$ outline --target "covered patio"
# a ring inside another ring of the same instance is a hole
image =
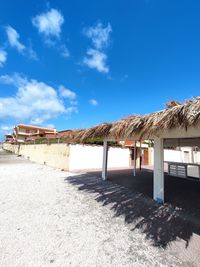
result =
[[[105,123],[88,129],[82,130],[72,133],[75,141],[77,139],[83,142],[89,138],[100,137],[104,139],[104,147],[103,154],[102,169],[97,171],[88,171],[69,177],[65,180],[76,186],[79,190],[92,195],[93,199],[102,205],[110,208],[113,212],[113,217],[124,217],[125,221],[134,233],[138,230],[145,234],[145,237],[151,241],[153,245],[166,249],[170,249],[173,254],[176,254],[188,264],[191,259],[195,262],[199,262],[200,236],[200,182],[198,177],[194,178],[189,177],[188,166],[182,167],[178,162],[172,165],[170,176],[166,171],[164,160],[164,147],[189,146],[200,146],[200,97],[182,104],[178,103],[172,103],[165,110],[147,115],[138,116],[131,116],[114,123]],[[154,148],[154,165],[151,169],[144,166],[139,170],[136,166],[126,169],[107,169],[108,158],[109,142],[114,140],[120,141],[127,140],[138,141],[147,140],[151,140]],[[195,166],[198,175],[198,166]],[[173,173],[173,169],[175,164],[175,173]],[[181,177],[175,177],[176,173]]]
[[[108,158],[109,141],[115,141],[134,140],[136,149],[136,141],[151,140],[154,148],[154,161],[153,176],[151,176],[151,181],[154,180],[149,185],[148,194],[152,196],[155,201],[160,204],[164,203],[166,197],[168,198],[168,193],[165,192],[164,169],[164,146],[167,141],[169,146],[173,145],[176,141],[178,145],[183,139],[185,143],[189,142],[193,142],[196,146],[200,146],[200,96],[184,103],[180,103],[175,101],[172,101],[167,104],[167,108],[161,111],[144,115],[134,115],[113,123],[105,123],[86,129],[75,131],[71,133],[73,140],[79,140],[84,143],[86,139],[98,137],[103,138],[104,142],[103,157],[102,172],[101,176],[103,180],[108,180],[108,172],[107,168]],[[134,160],[134,169],[132,173],[135,177],[139,174],[136,172],[136,160]],[[175,166],[176,170],[181,169],[187,170],[179,166]],[[171,187],[171,191],[169,194],[173,194],[173,187]],[[141,188],[145,188],[144,183]],[[136,180],[141,178],[139,176]],[[150,183],[150,178],[148,182]]]
[[[169,176],[166,172],[164,175],[164,197],[166,203],[179,208],[179,209],[200,219],[200,203],[199,199],[200,193],[200,182],[195,179],[185,179],[178,177]],[[153,170],[149,169],[144,169],[143,167],[142,171],[137,170],[137,174],[134,178],[131,169],[117,170],[108,170],[108,180],[119,185],[123,186],[127,188],[134,193],[140,193],[149,198],[153,198]]]
[[[164,174],[164,185],[165,189],[164,191],[165,203],[170,206],[189,215],[194,216],[200,223],[200,203],[199,199],[200,193],[200,181],[197,179],[191,177],[187,179],[171,176],[166,172]],[[107,173],[107,181],[113,183],[113,185],[119,185],[122,193],[124,188],[134,194],[138,194],[149,200],[153,198],[153,171],[152,167],[146,169],[146,166],[142,166],[142,170],[137,169],[136,176],[133,176],[133,168],[121,169],[109,169]],[[84,177],[97,177],[101,180],[102,171],[87,171]],[[88,180],[91,182],[92,178],[87,180],[81,179],[80,180],[83,184],[87,184]],[[105,186],[109,184],[105,184]],[[94,183],[95,185],[95,178]]]

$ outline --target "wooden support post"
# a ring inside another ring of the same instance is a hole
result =
[[[103,157],[102,172],[102,178],[103,180],[107,180],[107,170],[108,154],[108,144],[107,140],[104,140],[103,147]]]
[[[137,149],[136,146],[137,142],[135,139],[134,148],[134,176],[136,176],[136,156],[137,152],[136,149]]]
[[[161,138],[155,138],[154,141],[154,170],[153,189],[153,197],[155,201],[161,204],[164,203],[164,161],[164,156],[163,143],[163,139]]]

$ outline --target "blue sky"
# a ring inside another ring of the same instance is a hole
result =
[[[58,130],[88,127],[106,121],[114,121],[131,114],[146,113],[163,109],[167,100],[176,99],[182,101],[200,95],[200,18],[199,14],[200,6],[200,1],[168,0],[132,0],[98,1],[80,0],[66,1],[62,0],[46,1],[7,0],[0,3],[0,135],[10,131],[14,124],[27,123],[55,126]]]

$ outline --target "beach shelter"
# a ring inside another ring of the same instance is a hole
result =
[[[104,123],[90,128],[77,131],[73,138],[83,141],[89,139],[89,138],[100,137],[104,139],[103,152],[102,179],[107,180],[108,145],[108,141],[116,141],[128,140],[139,141],[148,139],[154,141],[154,151],[153,198],[159,203],[164,203],[164,141],[168,139],[168,143],[173,142],[176,140],[182,140],[186,143],[192,140],[192,144],[196,142],[196,145],[200,145],[200,96],[183,103],[181,103],[174,101],[168,102],[166,109],[146,115],[133,115],[113,123]]]

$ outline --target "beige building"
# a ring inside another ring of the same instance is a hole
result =
[[[46,137],[47,134],[56,134],[56,129],[52,128],[47,128],[38,126],[34,126],[30,125],[18,124],[20,125],[15,126],[13,135],[14,137],[15,142],[19,143],[23,143],[27,140],[30,140],[32,136],[45,137]]]

